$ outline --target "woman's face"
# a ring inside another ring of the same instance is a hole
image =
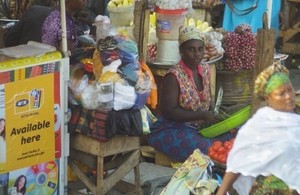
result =
[[[20,190],[24,187],[26,180],[23,176],[19,181],[18,186],[19,191]]]
[[[269,106],[276,110],[286,112],[293,112],[295,108],[296,105],[295,100],[296,94],[295,96],[295,91],[291,83],[288,83],[281,86],[274,90],[266,97],[266,101],[267,101]]]
[[[0,134],[4,131],[5,127],[5,122],[6,121],[2,120],[0,122]]]
[[[71,10],[75,11],[79,11],[83,10],[86,5],[87,1],[88,0],[69,0],[69,5],[67,6],[69,6]]]
[[[185,42],[180,46],[180,51],[182,60],[184,61],[186,65],[192,66],[196,66],[200,64],[202,60],[203,59],[205,46],[203,41],[193,39]]]

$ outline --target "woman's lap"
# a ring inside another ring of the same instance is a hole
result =
[[[208,149],[212,144],[213,141],[218,140],[222,141],[229,140],[233,137],[231,133],[227,133],[212,139],[201,136],[198,131],[185,125],[182,123],[175,123],[175,125],[171,122],[170,124],[164,125],[157,125],[153,130],[152,128],[151,133],[148,138],[148,143],[156,149],[164,153],[174,160],[179,161],[185,161],[190,154],[198,147],[202,153],[206,154],[208,153]]]

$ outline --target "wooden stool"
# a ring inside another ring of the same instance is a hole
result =
[[[140,156],[140,146],[139,137],[121,136],[116,136],[110,139],[108,142],[102,143],[91,137],[80,134],[71,135],[70,144],[70,156],[68,164],[77,176],[91,192],[97,195],[105,194],[113,187],[114,187],[123,193],[131,192],[131,194],[141,194],[139,166]],[[75,161],[79,162],[88,167],[96,171],[96,181],[95,181],[80,169]],[[122,181],[125,175],[131,171],[134,168],[134,173],[135,185]],[[104,157],[111,157],[108,163]]]

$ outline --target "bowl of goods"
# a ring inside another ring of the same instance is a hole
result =
[[[251,114],[251,112],[250,105],[244,107],[243,108],[229,116],[230,117],[220,122],[210,126],[204,129],[199,130],[199,133],[205,137],[209,138],[213,138],[229,131],[241,125],[246,122],[249,118]]]

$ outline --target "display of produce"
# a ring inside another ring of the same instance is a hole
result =
[[[107,5],[109,8],[118,7],[124,7],[128,6],[133,5],[134,1],[135,0],[110,0]]]
[[[203,56],[203,61],[208,62],[210,62],[217,59],[222,58],[223,54],[224,54],[224,50],[222,46],[223,35],[221,33],[214,31],[210,31],[212,32],[208,32],[204,33],[205,41],[206,39],[204,58]]]
[[[134,0],[110,0],[107,5],[107,9],[111,23],[114,26],[129,26],[132,22],[134,19]]]
[[[155,3],[155,5],[161,9],[166,10],[172,10],[185,9],[192,8],[192,4],[190,0],[156,0]]]
[[[224,70],[229,70],[233,71],[246,70],[253,69],[255,64],[256,44],[256,36],[252,31],[251,27],[247,24],[242,24],[237,26],[233,32],[229,32],[224,36],[223,43],[223,47],[225,51],[225,53]]]
[[[217,161],[217,162],[222,164],[226,164],[228,154],[231,149],[233,145],[234,141],[235,138],[230,139],[232,140],[222,142],[220,141],[214,141],[210,147],[208,149],[208,156],[213,160]]]
[[[199,28],[199,31],[204,33],[209,32],[213,30],[214,30],[212,26],[210,26],[208,22],[204,21],[197,19],[199,20],[195,20],[194,18],[186,18],[185,23],[185,25],[197,27],[198,30]]]
[[[150,14],[149,19],[149,34],[147,48],[147,61],[154,62],[155,59],[157,54],[157,45],[158,39],[156,35],[156,13],[154,12]]]

